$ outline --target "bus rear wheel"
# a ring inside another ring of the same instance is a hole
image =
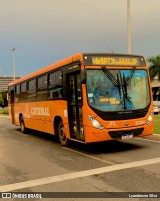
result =
[[[22,133],[26,133],[27,131],[26,127],[25,126],[23,116],[20,116],[20,125],[21,131]]]
[[[58,129],[58,133],[60,144],[64,146],[67,146],[69,141],[66,137],[64,125],[62,121],[59,123]]]

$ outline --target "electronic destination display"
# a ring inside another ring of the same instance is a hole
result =
[[[104,56],[96,55],[91,56],[93,55],[85,55],[84,58],[85,65],[95,65],[112,66],[146,66],[146,64],[144,58],[140,56],[121,56],[117,55],[119,56],[114,55],[110,56],[112,55],[106,56],[108,55]]]

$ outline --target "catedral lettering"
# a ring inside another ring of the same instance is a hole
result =
[[[36,115],[49,116],[50,115],[49,108],[47,107],[33,107],[35,108],[31,108],[31,113],[32,115]]]
[[[21,78],[9,84],[9,111],[10,121],[14,124],[20,127],[22,132],[26,133],[28,128],[59,136],[60,143],[64,146],[67,146],[70,140],[86,144],[96,142],[112,140],[118,140],[129,139],[137,137],[141,137],[153,134],[153,106],[151,86],[148,69],[144,58],[138,55],[94,53],[78,53],[35,72]]]
[[[134,66],[138,64],[138,60],[135,58],[115,58],[107,57],[109,58],[105,57],[93,57],[92,60],[93,64],[96,65],[125,65]]]

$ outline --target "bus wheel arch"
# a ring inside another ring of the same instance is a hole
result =
[[[60,116],[56,116],[54,120],[54,131],[57,136],[59,139],[61,145],[64,146],[68,146],[68,144],[69,140],[66,136],[65,130],[62,118]]]
[[[27,128],[25,126],[24,119],[22,114],[21,112],[19,116],[19,120],[20,128],[22,133],[26,133],[27,132]]]

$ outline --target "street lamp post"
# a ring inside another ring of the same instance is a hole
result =
[[[14,48],[9,49],[12,51],[13,63],[13,78],[14,82],[15,80],[16,74],[15,76],[16,72],[16,67],[15,54],[16,49]]]
[[[128,54],[131,54],[131,24],[130,9],[130,0],[127,0],[127,31],[128,35],[127,33],[128,37]]]

